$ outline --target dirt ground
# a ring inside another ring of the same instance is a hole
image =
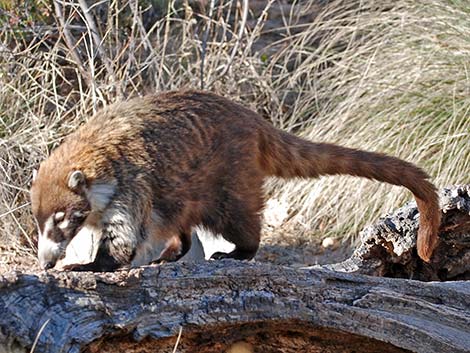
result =
[[[17,252],[17,250],[5,248],[4,246],[0,245],[0,275],[7,272],[12,271],[18,271],[25,272],[38,271],[40,270],[39,265],[33,252],[34,251],[27,252],[25,251],[21,253]]]
[[[255,258],[256,261],[274,263],[279,265],[300,266],[307,266],[319,264],[327,264],[340,262],[348,258],[352,253],[354,249],[349,242],[342,243],[335,240],[333,245],[326,247],[322,246],[322,240],[316,236],[307,234],[297,229],[286,229],[286,227],[282,227],[275,229],[266,229],[264,230],[260,248]]]

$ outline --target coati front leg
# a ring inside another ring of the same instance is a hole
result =
[[[159,264],[161,263],[177,261],[186,254],[189,250],[191,246],[191,233],[187,232],[179,232],[178,234],[172,237],[166,241],[165,246],[156,260],[150,262]]]
[[[93,263],[87,266],[94,271],[113,271],[122,267],[130,266],[136,254],[138,246],[142,243],[146,236],[146,230],[144,224],[144,220],[146,216],[146,210],[141,207],[136,206],[132,199],[124,199],[120,200],[114,200],[108,208],[104,212],[102,220],[102,237],[100,247]]]
[[[151,216],[152,209],[150,199],[143,193],[139,195],[129,191],[117,190],[113,190],[113,195],[109,196],[109,201],[103,209],[99,211],[99,221],[97,222],[100,234],[100,244],[95,257],[92,263],[73,268],[79,270],[102,271],[111,271],[121,268],[131,266],[140,244],[144,242],[147,237],[147,221]],[[92,192],[95,189],[91,188],[88,192],[89,197],[95,202],[98,196]]]
[[[105,213],[101,222],[102,228],[101,242],[94,260],[92,263],[77,266],[73,266],[73,270],[78,271],[83,271],[104,272],[113,271],[130,265],[135,253],[138,241],[141,236],[139,227],[135,227],[137,220],[133,221],[132,215],[122,208],[118,208],[111,206]]]
[[[74,265],[71,269],[74,271],[80,271],[103,272],[108,272],[116,270],[126,266],[119,262],[116,258],[112,256],[109,250],[110,248],[110,244],[105,242],[106,243],[102,243],[99,249],[95,259],[92,263],[81,265]]]

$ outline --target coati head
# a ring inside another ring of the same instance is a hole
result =
[[[102,211],[108,204],[114,192],[114,187],[109,184],[90,182],[82,170],[75,170],[65,173],[51,171],[46,161],[33,176],[31,195],[32,210],[38,226],[38,257],[40,265],[44,270],[54,267],[57,261],[64,256],[66,247],[79,230],[86,226],[92,215]]]

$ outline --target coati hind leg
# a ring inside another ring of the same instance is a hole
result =
[[[248,260],[254,257],[259,247],[261,227],[261,217],[260,213],[263,201],[262,196],[255,191],[250,195],[245,195],[239,198],[244,202],[231,203],[231,207],[227,211],[227,215],[221,233],[224,238],[235,245],[235,249],[231,253],[217,252],[212,255],[211,259],[233,258],[240,260]]]
[[[254,216],[249,225],[245,223],[244,225],[238,224],[228,224],[224,230],[223,237],[227,240],[235,244],[235,248],[231,253],[215,252],[211,257],[211,259],[216,259],[231,258],[241,260],[250,260],[255,256],[259,247],[260,237],[260,223],[259,216]]]

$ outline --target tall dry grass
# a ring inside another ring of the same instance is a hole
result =
[[[267,33],[270,7],[286,8],[273,0],[265,3],[265,9],[256,15],[245,10],[247,1],[208,1],[204,11],[197,12],[197,6],[187,1],[161,1],[159,7],[149,6],[150,1],[128,1],[91,2],[73,1],[35,2],[41,10],[39,15],[19,19],[12,9],[3,9],[0,16],[3,21],[0,32],[0,252],[4,262],[33,254],[35,229],[29,208],[28,193],[32,170],[65,136],[101,106],[126,97],[157,91],[189,87],[209,89],[243,102],[271,120],[275,125],[310,139],[335,142],[350,146],[387,152],[419,164],[429,172],[438,185],[469,181],[470,147],[468,142],[470,128],[468,59],[470,52],[470,25],[467,20],[470,10],[465,1],[436,0],[428,1],[341,1],[328,3],[313,23],[304,23],[305,16],[319,9],[318,3],[312,0],[293,6],[278,19],[285,26],[274,36]],[[366,223],[410,198],[402,189],[346,177],[337,177],[308,181],[283,183],[272,181],[268,183],[268,195],[286,201],[292,216],[288,222],[301,224],[318,235],[351,235]],[[265,49],[260,45],[280,36],[284,36]]]
[[[426,170],[438,186],[470,182],[470,24],[470,4],[465,0],[402,1],[341,1],[328,8],[299,34],[287,39],[290,43],[272,59],[270,67],[276,78],[270,85],[285,94],[278,99],[294,95],[291,114],[277,116],[277,121],[308,139],[335,142],[347,146],[389,153],[417,164]],[[410,199],[410,193],[400,188],[349,177],[328,177],[313,181],[281,183],[272,183],[275,197],[286,200],[298,213],[291,221],[303,223],[306,229],[320,229],[320,233],[331,235],[355,234],[366,224]]]

